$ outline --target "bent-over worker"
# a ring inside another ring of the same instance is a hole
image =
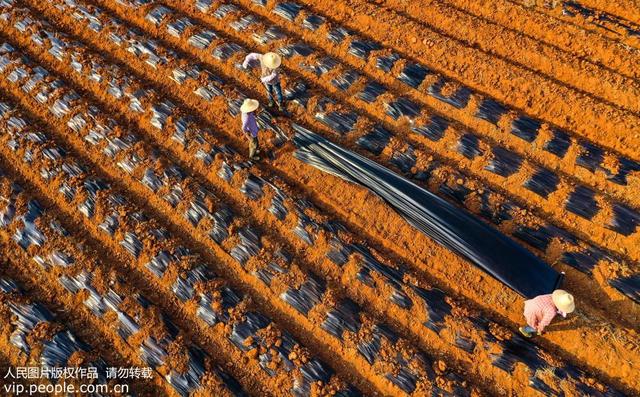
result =
[[[281,65],[282,59],[277,53],[269,52],[265,54],[251,53],[246,56],[242,65],[244,69],[259,65],[261,69],[261,81],[264,85],[266,89],[269,101],[268,106],[273,108],[274,104],[274,97],[276,98],[279,111],[284,111],[283,104],[283,97],[279,73],[278,69]]]
[[[540,295],[532,299],[525,301],[524,310],[524,316],[527,322],[527,325],[519,328],[520,332],[527,337],[531,337],[537,334],[541,334],[547,325],[548,326],[558,313],[564,317],[575,310],[574,297],[566,291],[558,289],[551,294],[544,295]]]

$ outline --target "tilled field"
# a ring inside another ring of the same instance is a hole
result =
[[[619,396],[640,394],[640,9],[621,1],[431,0],[417,3],[400,0],[283,1],[249,0],[0,0],[0,248],[5,255],[0,270],[0,366],[29,364],[107,367],[151,367],[153,378],[130,383],[134,395],[220,396],[497,395]],[[306,129],[390,169],[498,229],[565,274],[564,287],[577,297],[577,311],[532,342],[521,337],[523,298],[463,258],[417,231],[371,192],[299,161],[292,136]],[[267,101],[256,73],[238,67],[249,52],[282,53],[287,116],[263,108],[259,118],[266,160],[248,162],[238,108],[247,96]]]

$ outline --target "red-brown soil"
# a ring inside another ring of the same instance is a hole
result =
[[[17,216],[0,229],[0,248],[5,255],[0,274],[25,287],[24,297],[0,295],[0,368],[37,362],[44,343],[64,326],[93,347],[73,360],[79,364],[99,356],[113,366],[149,366],[143,347],[151,340],[162,341],[166,355],[150,380],[131,384],[139,395],[179,395],[169,380],[189,369],[194,349],[204,352],[203,369],[188,395],[233,395],[235,382],[247,395],[299,395],[326,396],[358,391],[366,395],[595,395],[640,394],[640,304],[611,283],[640,272],[640,223],[627,234],[612,226],[620,205],[640,214],[640,168],[615,179],[628,161],[640,162],[640,45],[636,38],[618,35],[621,26],[640,24],[640,9],[621,1],[584,0],[581,5],[616,18],[612,29],[562,13],[559,5],[523,1],[433,0],[422,2],[387,0],[295,1],[302,9],[291,21],[276,14],[276,1],[235,0],[222,2],[163,0],[144,5],[125,0],[22,0],[0,8],[0,42],[12,47],[0,47],[0,102],[7,105],[0,118],[0,214],[15,206]],[[311,54],[285,57],[282,69],[284,90],[304,81],[309,98],[306,106],[288,102],[288,115],[277,113],[268,120],[290,140],[294,122],[396,171],[524,244],[527,249],[566,275],[563,287],[576,295],[578,310],[520,351],[510,351],[522,322],[523,298],[458,255],[420,233],[371,192],[313,168],[294,157],[295,145],[289,140],[279,145],[275,129],[261,132],[265,160],[246,166],[246,144],[230,102],[250,95],[266,103],[264,90],[255,73],[237,69],[247,52],[266,52],[294,44],[306,44]],[[27,355],[9,340],[15,329],[7,299],[42,302],[60,316],[28,335],[34,349]],[[47,239],[22,250],[15,242],[32,199],[45,209],[35,223]],[[505,178],[488,169],[496,148],[504,148],[522,159],[518,170]],[[598,208],[590,220],[566,208],[575,190],[583,187],[592,191]],[[530,244],[518,231],[543,226],[556,228],[572,238],[554,237],[544,248]],[[538,169],[548,170],[559,178],[555,190],[544,198],[525,186]],[[362,148],[359,140],[378,124],[394,134],[378,155]],[[334,111],[355,113],[359,118],[347,134],[339,134],[317,117]],[[110,291],[124,298],[117,308],[97,317],[86,304],[92,291],[105,297]],[[536,137],[528,142],[511,133],[513,121],[525,114],[541,123]],[[449,120],[441,140],[434,141],[411,131],[436,116]],[[443,96],[465,87],[471,90],[468,103],[460,107],[435,97],[430,87],[444,78]],[[421,107],[416,116],[392,118],[387,108],[397,97],[406,97]],[[432,71],[414,88],[397,79],[407,65],[417,62]],[[497,100],[509,109],[495,123],[478,118],[478,110],[486,99]],[[571,146],[562,157],[553,154],[543,146],[559,127],[566,132]],[[565,255],[589,250],[602,252],[587,273],[565,259]],[[328,257],[337,244],[357,244],[372,256],[351,252],[340,265]],[[470,132],[477,136],[482,154],[471,158],[457,150],[460,139]],[[380,44],[364,59],[354,56],[349,42],[360,37]],[[602,161],[593,171],[582,165],[585,142],[602,150]],[[75,260],[68,266],[37,265],[37,258],[50,258],[55,251],[70,254]],[[358,95],[370,81],[382,84],[387,91],[369,103]],[[329,375],[300,389],[310,364],[321,365]],[[84,272],[92,274],[90,285],[73,292],[62,282]],[[185,298],[176,287],[200,269],[214,273],[195,282]],[[265,316],[265,323],[238,342],[238,332],[252,316]],[[220,241],[212,236],[224,209],[234,215]],[[206,29],[216,34],[205,48],[195,47],[189,37]],[[120,334],[123,314],[141,326],[125,339]],[[377,65],[377,57],[398,53],[401,58],[386,72]],[[274,25],[286,36],[262,44],[257,38]],[[233,42],[243,48],[229,57],[217,57],[213,50]],[[399,167],[396,155],[409,149],[415,158],[409,170]],[[338,26],[354,34],[338,44],[327,36]],[[309,68],[328,57],[335,59],[335,66],[322,74]],[[160,273],[151,265],[164,252],[176,253]],[[207,100],[196,93],[209,82],[222,92]],[[334,82],[351,70],[359,75],[344,90]],[[361,274],[368,259],[387,271],[371,272],[369,282]],[[239,261],[239,247],[252,246],[251,233],[256,233],[257,248]],[[323,18],[315,31],[303,26],[303,20],[314,14]],[[205,296],[217,317],[213,325],[204,321]],[[442,189],[464,189],[470,193],[458,202]],[[331,330],[328,319],[342,314],[339,337]],[[260,194],[250,198],[248,180],[261,180]],[[148,15],[162,5],[168,14],[156,23]],[[507,207],[511,219],[497,222],[486,215],[500,213]],[[370,359],[363,352],[363,345],[381,339]],[[307,288],[319,290],[293,303],[292,295]],[[275,217],[273,206],[280,196],[286,216]],[[170,31],[182,17],[191,21],[180,33]],[[514,365],[508,372],[498,363],[514,353]],[[133,236],[141,243],[136,254],[126,241]],[[106,220],[118,218],[113,234],[107,232]],[[425,300],[419,291],[428,291],[442,300]],[[414,175],[429,170],[429,177],[420,181]],[[161,102],[168,105],[169,116],[163,119]],[[440,307],[447,308],[440,320],[433,312]],[[48,75],[27,83],[44,68]],[[63,235],[52,226],[59,223],[69,234]],[[355,310],[352,319],[339,310]],[[229,290],[239,297],[229,304]],[[412,304],[398,304],[398,295]]]

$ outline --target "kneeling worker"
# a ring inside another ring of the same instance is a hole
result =
[[[527,325],[519,328],[520,332],[525,336],[529,338],[535,335],[540,335],[543,331],[545,327],[549,325],[556,315],[559,314],[565,317],[574,311],[575,307],[573,296],[566,291],[557,289],[551,294],[541,295],[529,300],[525,301],[524,310],[524,316],[527,322]]]

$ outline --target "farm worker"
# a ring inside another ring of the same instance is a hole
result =
[[[259,146],[258,133],[259,129],[256,121],[255,112],[259,106],[259,102],[254,99],[245,99],[240,108],[241,112],[242,128],[242,132],[249,141],[249,158],[253,160],[257,160],[261,159],[257,155],[259,152]]]
[[[261,81],[265,86],[269,100],[268,107],[274,107],[274,97],[276,97],[278,109],[283,112],[283,98],[282,91],[278,69],[283,59],[277,53],[269,52],[265,54],[251,53],[246,56],[242,65],[243,69],[259,65],[261,69]]]
[[[524,310],[524,316],[528,325],[519,328],[520,332],[527,337],[531,337],[536,334],[541,334],[546,326],[548,326],[558,313],[564,317],[575,310],[574,297],[566,291],[558,289],[551,294],[541,295],[529,300],[525,301]]]

